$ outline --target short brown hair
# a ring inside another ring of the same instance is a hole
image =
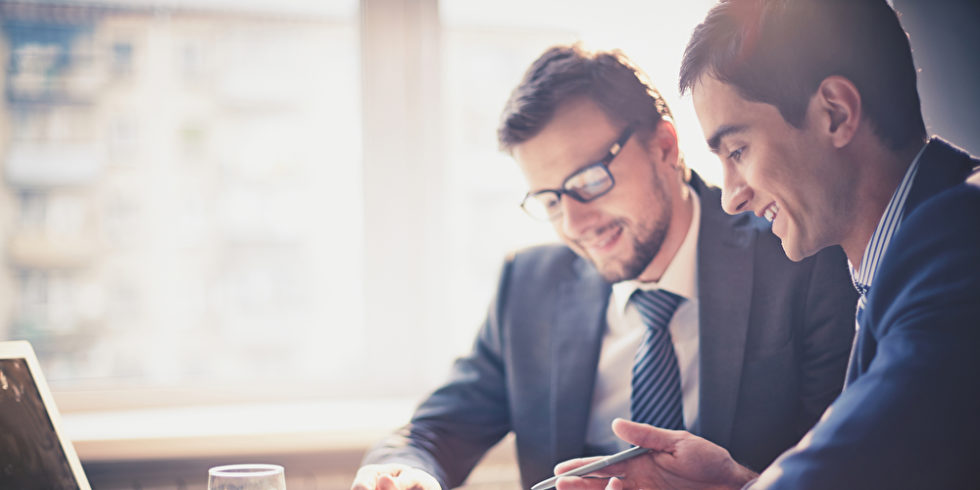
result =
[[[580,44],[552,46],[534,61],[510,96],[503,111],[498,131],[498,142],[501,150],[510,152],[513,147],[534,137],[549,123],[557,109],[563,104],[583,96],[591,98],[611,120],[634,126],[640,130],[652,130],[664,117],[671,118],[670,110],[659,92],[649,81],[644,73],[619,51],[587,52]]]

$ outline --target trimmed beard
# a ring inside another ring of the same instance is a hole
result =
[[[634,228],[635,235],[632,243],[633,255],[621,263],[613,261],[602,267],[593,262],[602,278],[610,283],[615,283],[635,279],[645,270],[661,250],[671,222],[672,210],[672,204],[662,182],[656,174],[652,189],[660,204],[658,213],[651,228]],[[622,220],[616,220],[613,224],[625,229],[626,223]]]

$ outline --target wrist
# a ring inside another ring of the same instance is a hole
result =
[[[743,488],[747,484],[756,479],[759,475],[753,471],[737,463],[733,462],[732,477],[730,488],[735,490]]]

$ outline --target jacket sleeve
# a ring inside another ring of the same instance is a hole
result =
[[[750,488],[795,489],[868,488],[906,489],[935,488],[975,488],[980,436],[980,268],[980,189],[963,185],[923,205],[905,219],[882,260],[869,297],[860,336],[872,336],[877,348],[868,366],[845,390],[827,411],[819,424],[793,449],[781,456]]]
[[[509,259],[503,268],[496,295],[470,352],[454,363],[447,381],[420,404],[409,423],[378,444],[366,454],[361,464],[400,463],[425,470],[436,477],[444,489],[460,486],[486,451],[511,430],[505,368],[503,357],[504,333],[500,320],[504,311],[513,261]]]

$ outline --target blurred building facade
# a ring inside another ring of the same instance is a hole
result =
[[[686,35],[712,1],[698,0],[690,9],[665,9],[663,2],[574,3],[558,1],[440,2],[436,0],[199,0],[0,0],[0,248],[0,338],[31,339],[55,388],[214,385],[249,387],[260,380],[265,394],[300,380],[291,394],[415,396],[442,381],[450,361],[469,347],[492,295],[503,258],[509,250],[556,239],[550,227],[525,217],[517,205],[526,188],[518,167],[496,148],[495,130],[502,105],[528,65],[551,44],[583,41],[591,48],[621,48],[651,75],[671,104],[689,164],[711,180],[715,157],[692,157],[691,148],[703,148],[693,113],[671,93]]]
[[[357,203],[360,199],[360,148],[356,24],[353,14],[321,12],[270,14],[242,9],[125,4],[0,2],[0,159],[4,175],[0,193],[0,234],[4,251],[0,276],[0,337],[31,340],[51,378],[102,379],[168,382],[197,376],[242,379],[289,358],[284,368],[331,370],[343,365],[360,340],[358,329],[348,329],[348,339],[322,328],[327,321],[358,324],[362,313],[361,290],[348,282],[358,275],[361,231]]]

